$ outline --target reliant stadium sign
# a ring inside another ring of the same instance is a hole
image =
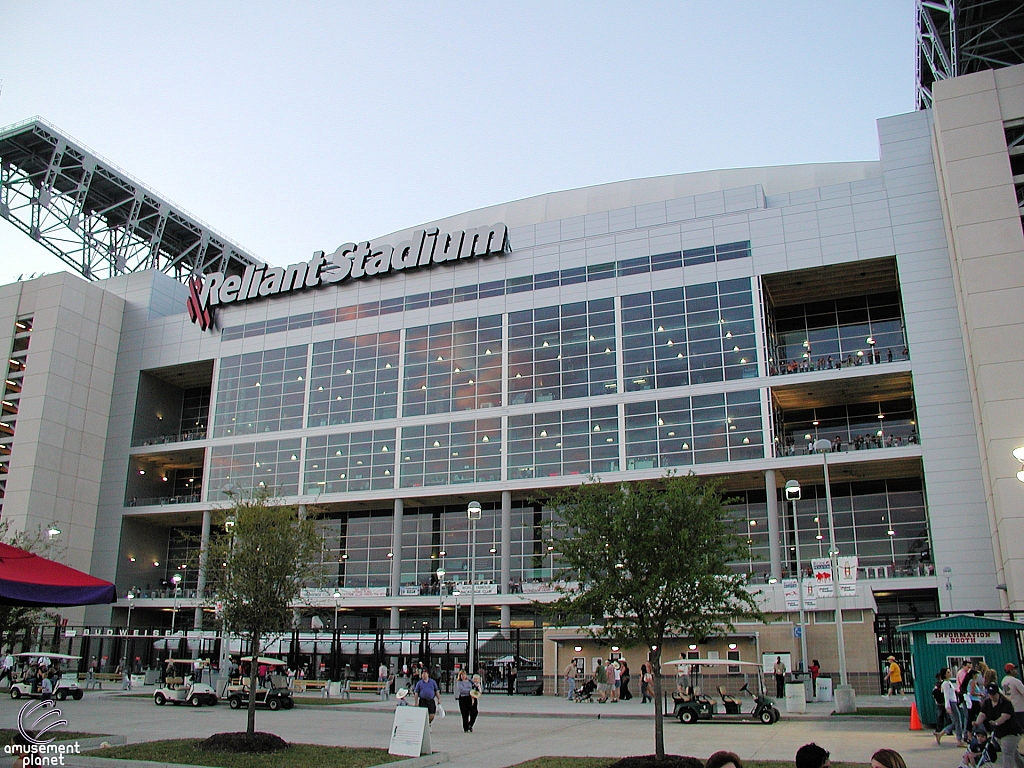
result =
[[[412,238],[394,246],[387,244],[379,245],[369,242],[342,244],[329,258],[324,251],[317,251],[311,260],[290,265],[286,268],[249,265],[242,275],[226,275],[219,271],[191,279],[186,305],[191,320],[205,330],[213,325],[212,308],[281,295],[295,291],[342,283],[351,280],[383,276],[397,272],[478,257],[506,253],[509,249],[507,225],[498,223],[493,226],[441,234],[437,228],[413,231]]]

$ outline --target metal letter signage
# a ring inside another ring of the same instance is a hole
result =
[[[317,251],[309,261],[292,264],[285,268],[248,265],[242,275],[226,275],[221,272],[206,273],[201,283],[198,277],[191,278],[186,306],[191,321],[205,330],[213,326],[212,307],[229,305],[362,278],[382,276],[396,272],[479,257],[504,254],[510,250],[507,225],[501,223],[470,230],[442,233],[435,228],[414,231],[411,238],[395,246],[368,242],[342,244],[329,257],[322,251]]]

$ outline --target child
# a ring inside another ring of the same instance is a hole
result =
[[[981,766],[994,764],[996,757],[996,745],[990,738],[987,730],[984,725],[976,725],[973,729],[973,734],[962,760],[961,768],[977,768]]]

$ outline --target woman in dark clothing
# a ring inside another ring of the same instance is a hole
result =
[[[631,677],[627,662],[623,659],[621,661],[620,686],[620,700],[629,700],[633,698],[633,696],[629,690],[629,684]]]
[[[464,732],[468,733],[472,731],[472,714],[474,699],[472,696],[473,685],[468,677],[467,673],[464,669],[460,671],[456,684],[455,693],[462,718]]]

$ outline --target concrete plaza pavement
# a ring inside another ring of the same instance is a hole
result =
[[[463,733],[456,703],[450,695],[443,698],[449,716],[436,719],[432,727],[432,749],[451,754],[451,768],[504,768],[543,755],[617,756],[653,753],[653,705],[640,705],[639,699],[613,704],[575,704],[560,697],[530,697],[487,694],[481,700],[481,714],[473,734]],[[720,749],[730,749],[744,758],[792,760],[798,747],[813,740],[831,751],[833,759],[867,763],[874,749],[891,747],[903,754],[909,768],[936,768],[959,765],[960,752],[954,745],[937,747],[929,730],[910,732],[906,721],[874,717],[829,717],[831,704],[810,704],[806,715],[783,715],[783,720],[773,726],[713,722],[686,726],[671,718],[665,721],[666,751],[703,758]],[[207,736],[217,732],[245,730],[245,711],[232,711],[223,703],[214,708],[156,707],[148,697],[126,696],[115,692],[88,692],[83,702],[66,701],[59,705],[68,722],[67,730],[125,735],[129,742]],[[290,741],[330,745],[387,747],[395,701],[364,700],[338,706],[307,705],[298,697],[299,706],[289,711],[257,712],[257,729],[273,732]],[[21,703],[0,697],[0,728],[15,728]],[[866,706],[891,703],[879,697],[864,697],[857,703]]]

